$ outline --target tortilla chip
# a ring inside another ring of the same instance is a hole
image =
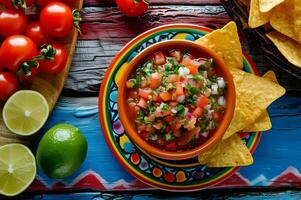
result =
[[[254,123],[247,127],[242,131],[246,132],[250,132],[265,131],[270,130],[272,127],[271,121],[269,115],[267,111],[264,111],[256,120]],[[271,71],[266,72],[262,77],[271,81],[275,83],[279,84],[277,80],[276,76],[274,72],[270,70]]]
[[[294,22],[294,4],[293,0],[289,0],[291,1],[286,1],[280,5],[276,7],[273,11],[273,13],[270,18],[270,23],[273,28],[279,32],[297,41],[301,42],[301,41],[298,36],[300,33],[295,33]]]
[[[237,132],[254,123],[257,118],[262,114],[271,103],[280,97],[285,93],[285,89],[279,85],[272,82],[264,78],[236,69],[230,69],[233,79],[235,85],[236,93],[236,105],[233,118],[223,138],[224,139],[228,138]]]
[[[265,131],[270,130],[272,127],[271,121],[269,115],[267,111],[264,111],[256,120],[254,123],[247,127],[242,130],[245,132],[250,132]]]
[[[299,0],[294,0],[294,28],[295,34],[297,35],[298,41],[301,41],[301,1]]]
[[[275,72],[271,70],[270,70],[266,72],[262,77],[275,83],[279,84],[279,83],[276,76]]]
[[[301,44],[290,38],[276,31],[269,32],[271,33],[266,34],[267,36],[274,44],[286,59],[291,63],[299,67],[301,67]]]
[[[229,23],[222,28],[223,29],[218,29],[204,36],[197,40],[195,41],[199,44],[207,47],[213,50],[222,57],[227,66],[231,68],[237,68],[242,69],[243,67],[242,52],[239,38],[236,25],[234,22],[229,22]]]
[[[250,5],[250,10],[248,23],[250,28],[256,28],[265,24],[269,22],[269,17],[270,19],[271,12],[268,12],[264,13],[260,12],[259,7],[259,0],[251,0]]]
[[[285,1],[286,0],[259,0],[259,4],[260,12],[267,12],[269,11],[278,5]]]
[[[206,165],[209,167],[228,167],[245,166],[250,165],[253,163],[253,159],[252,155],[249,150],[245,144],[237,134],[236,134],[225,140],[221,141],[214,149],[210,151],[200,155],[198,157],[200,164]]]

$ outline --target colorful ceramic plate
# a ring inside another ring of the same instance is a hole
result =
[[[167,25],[155,28],[140,35],[128,43],[116,56],[109,67],[102,83],[99,98],[99,116],[105,139],[114,155],[126,170],[141,181],[152,186],[165,190],[174,191],[190,191],[199,190],[216,184],[224,180],[238,170],[238,167],[218,168],[208,168],[207,166],[201,165],[197,162],[197,158],[175,162],[166,161],[151,156],[143,152],[131,142],[125,132],[119,119],[117,107],[117,88],[120,70],[126,70],[127,64],[132,58],[148,46],[160,41],[174,39],[185,39],[193,41],[203,36],[212,30],[207,28],[188,24],[174,24],[172,25]],[[243,139],[252,153],[254,151],[260,139],[261,133],[254,132],[246,135]],[[244,70],[253,73],[257,73],[256,68],[248,56],[244,52]]]

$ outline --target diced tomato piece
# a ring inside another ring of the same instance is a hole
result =
[[[161,83],[162,75],[160,73],[156,72],[152,74],[151,75],[150,84],[150,88],[153,89],[155,89],[159,87]]]
[[[184,92],[183,87],[181,82],[177,82],[176,84],[176,88],[175,95],[180,96],[184,94]]]
[[[190,74],[198,74],[198,66],[199,66],[197,62],[196,62],[189,56],[184,56],[182,60],[182,63],[181,64],[188,68],[190,70]]]
[[[171,126],[172,130],[176,131],[177,130],[181,128],[182,124],[183,123],[177,122],[173,123]]]
[[[197,127],[191,131],[189,131],[184,134],[183,135],[178,141],[178,145],[181,146],[186,145],[192,140],[194,136],[200,132],[200,127]]]
[[[178,62],[180,62],[182,58],[182,54],[180,50],[174,50],[170,52],[170,55],[175,58]]]
[[[135,90],[130,90],[129,94],[129,98],[131,98],[136,99],[138,96],[138,92]]]
[[[170,122],[174,120],[174,116],[168,115],[170,116],[168,116],[163,119],[164,121],[169,123]]]
[[[139,89],[139,93],[138,91],[139,96],[140,96],[145,99],[148,99],[149,95],[151,95],[151,92],[153,91],[146,89]]]
[[[177,149],[177,145],[175,140],[165,145],[166,149],[171,150],[176,150]]]
[[[160,51],[155,53],[154,54],[154,63],[157,65],[162,65],[166,63],[166,58],[164,54],[162,54],[164,53]]]
[[[151,114],[147,117],[148,121],[154,121],[156,117],[154,113]]]
[[[197,107],[192,113],[192,115],[198,118],[198,117],[202,116],[203,112],[203,108],[199,107]]]
[[[140,99],[137,105],[140,107],[145,109],[146,107],[147,109],[147,101],[146,103],[145,99],[141,98]]]
[[[203,95],[199,95],[197,99],[197,105],[202,108],[210,103],[210,99],[207,97]]]
[[[156,129],[159,130],[163,127],[163,123],[160,121],[156,123],[152,126]]]
[[[177,137],[178,139],[181,135],[181,130],[179,129],[174,131],[173,130],[173,135]]]
[[[169,101],[171,98],[172,97],[170,93],[165,91],[165,92],[160,93],[160,96],[163,101]]]
[[[217,121],[220,121],[221,117],[221,115],[217,112],[215,112],[213,116],[213,119]]]
[[[153,94],[152,96],[152,100],[155,102],[162,102],[162,98],[161,100],[160,95],[157,94]]]
[[[180,76],[175,74],[172,74],[167,77],[167,82],[170,83],[178,82],[180,80]]]

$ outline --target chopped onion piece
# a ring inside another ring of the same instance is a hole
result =
[[[172,108],[171,111],[172,113],[176,114],[177,112],[176,108]]]
[[[218,99],[218,104],[224,106],[226,104],[226,100],[225,100],[224,96],[220,96]]]
[[[214,82],[211,86],[211,91],[213,95],[217,95],[218,93],[218,85],[215,83]]]
[[[200,133],[203,137],[207,138],[209,134],[209,132],[204,132]]]
[[[177,102],[178,102],[182,103],[185,99],[185,95],[182,95],[177,97]]]
[[[217,83],[219,88],[224,88],[225,86],[225,82],[223,77],[218,77],[217,79]]]

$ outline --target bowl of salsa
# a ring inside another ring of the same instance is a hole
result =
[[[192,158],[209,150],[217,144],[222,138],[231,121],[234,112],[235,104],[235,90],[233,80],[228,68],[220,57],[213,51],[205,47],[190,41],[182,40],[171,40],[157,43],[148,47],[131,60],[126,69],[122,73],[120,83],[118,87],[118,110],[121,121],[127,134],[134,144],[144,151],[154,156],[165,159],[172,160],[179,160]]]

